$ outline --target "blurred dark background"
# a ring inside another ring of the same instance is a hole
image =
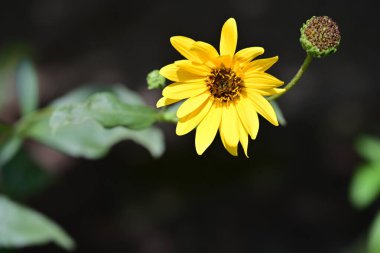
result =
[[[263,57],[279,56],[280,60],[269,72],[288,82],[302,62],[305,55],[299,43],[299,29],[303,22],[314,15],[328,15],[338,22],[342,36],[341,47],[335,55],[321,60],[315,60],[296,88],[279,100],[288,123],[286,127],[273,127],[262,119],[258,139],[250,142],[248,159],[241,155],[237,158],[228,155],[218,138],[201,158],[196,154],[194,146],[194,132],[182,137],[175,136],[175,125],[160,124],[165,131],[167,150],[161,159],[153,159],[147,151],[133,142],[118,143],[104,159],[94,161],[70,158],[37,143],[28,143],[26,149],[39,163],[55,176],[54,184],[27,199],[26,203],[57,221],[73,236],[78,245],[76,252],[135,252],[142,253],[203,252],[328,253],[345,252],[364,237],[380,203],[364,211],[355,211],[348,199],[348,186],[354,169],[361,161],[353,146],[356,138],[364,133],[380,136],[378,57],[379,53],[378,12],[376,1],[287,1],[264,0],[194,1],[51,0],[2,1],[0,12],[0,48],[12,43],[24,43],[32,50],[41,83],[42,105],[85,83],[98,82],[110,84],[120,82],[138,92],[153,106],[160,96],[159,91],[147,91],[145,80],[146,74],[180,58],[169,42],[170,35],[183,35],[218,46],[221,26],[230,17],[236,18],[239,31],[238,48],[261,45],[267,50]],[[23,249],[16,252],[64,252],[54,245]],[[18,118],[16,106],[11,101],[2,117],[10,121]]]

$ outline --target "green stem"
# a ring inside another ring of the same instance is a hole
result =
[[[284,87],[285,91],[282,93],[274,95],[266,99],[270,100],[274,100],[285,94],[287,92],[297,83],[307,69],[311,62],[313,58],[314,57],[309,54],[308,53],[303,63],[300,68],[288,84]]]

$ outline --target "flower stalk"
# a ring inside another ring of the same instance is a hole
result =
[[[273,100],[277,99],[281,96],[285,94],[287,92],[293,87],[295,86],[295,85],[300,79],[304,73],[305,73],[309,66],[312,61],[313,57],[311,54],[307,54],[305,59],[303,63],[297,72],[288,84],[284,87],[285,91],[281,93],[277,94],[274,95],[267,98],[269,100]]]

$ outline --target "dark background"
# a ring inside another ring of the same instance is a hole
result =
[[[159,91],[147,91],[145,81],[147,73],[182,57],[169,44],[170,35],[183,35],[218,46],[221,26],[230,17],[237,19],[239,34],[238,48],[262,45],[266,50],[264,57],[280,56],[280,61],[268,72],[288,82],[302,63],[305,54],[299,44],[299,27],[312,15],[329,15],[339,24],[343,40],[339,50],[334,56],[312,62],[309,70],[294,89],[278,100],[288,122],[287,127],[274,127],[261,118],[258,139],[249,143],[249,160],[243,156],[242,149],[238,158],[228,155],[218,137],[202,157],[196,154],[194,146],[194,132],[182,137],[175,136],[175,125],[160,124],[165,131],[167,149],[162,158],[154,160],[144,148],[132,142],[124,142],[115,146],[105,158],[95,161],[69,158],[40,145],[30,142],[25,148],[56,177],[53,184],[27,200],[28,204],[57,221],[74,237],[78,245],[76,252],[138,252],[144,253],[199,252],[328,253],[345,252],[365,236],[379,203],[363,211],[356,211],[348,200],[348,188],[353,171],[361,162],[353,146],[357,137],[364,133],[380,136],[378,63],[379,47],[379,10],[375,1],[278,1],[272,0],[186,1],[58,0],[2,1],[0,11],[0,47],[17,41],[28,45],[32,50],[41,82],[42,105],[80,85],[93,82],[111,83],[120,82],[137,91],[153,106],[160,96]],[[55,245],[27,248],[19,252],[64,252]],[[15,106],[11,103],[4,118],[11,119],[18,118]]]

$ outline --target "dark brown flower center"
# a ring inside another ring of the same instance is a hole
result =
[[[221,102],[229,102],[239,98],[241,90],[243,87],[244,82],[231,68],[227,68],[223,66],[212,70],[210,75],[206,78],[206,83],[213,97],[217,100]]]

